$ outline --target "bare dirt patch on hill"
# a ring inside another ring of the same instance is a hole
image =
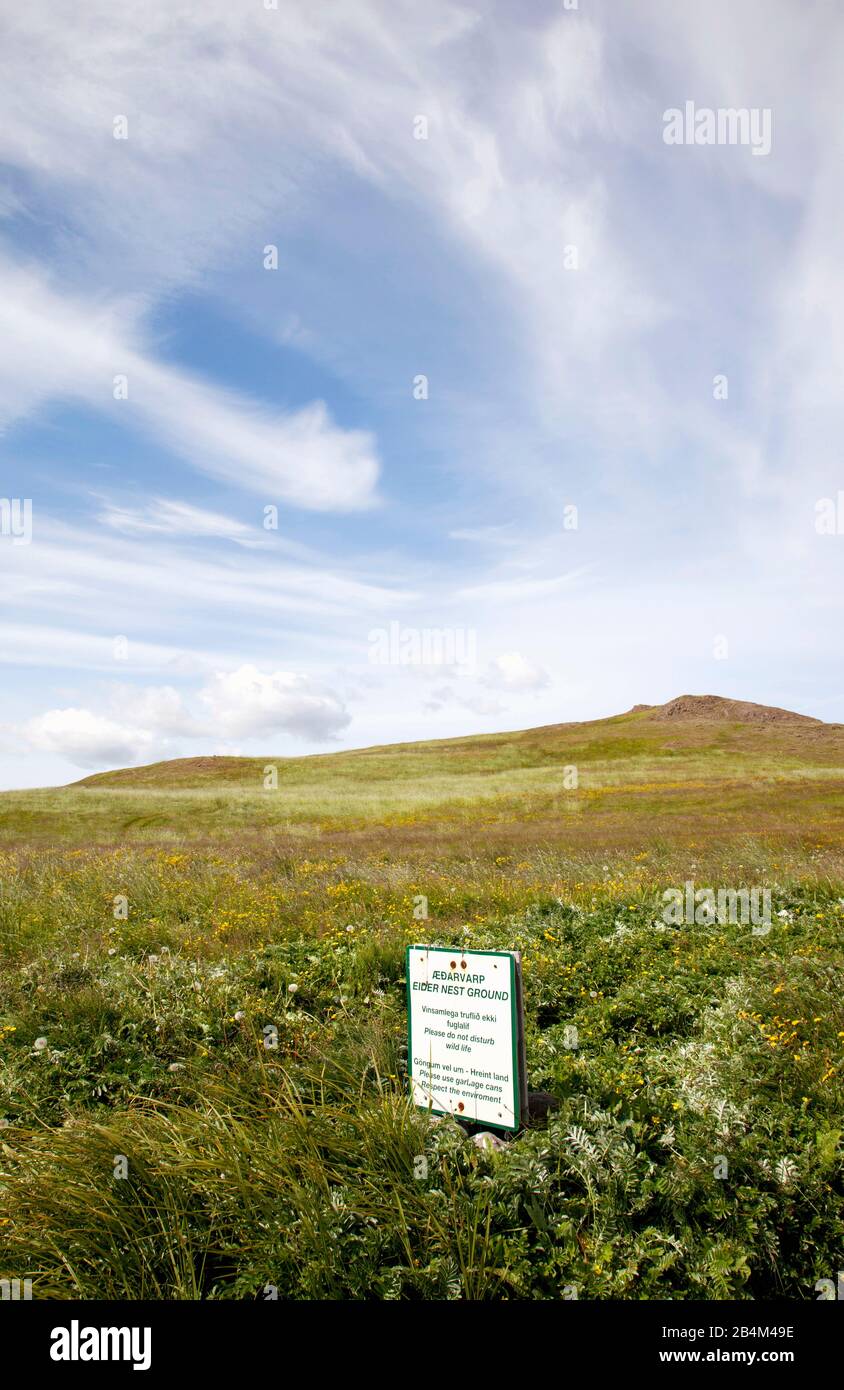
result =
[[[781,708],[711,695],[681,695],[661,706],[651,707],[651,717],[653,721],[715,722],[719,721],[761,724],[796,723],[818,727],[824,723],[820,719]],[[635,706],[636,711],[649,707]]]

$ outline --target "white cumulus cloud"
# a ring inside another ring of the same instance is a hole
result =
[[[59,754],[81,768],[95,768],[136,763],[145,755],[151,755],[156,736],[147,729],[123,724],[83,708],[68,708],[50,710],[28,721],[23,727],[22,732],[29,745],[38,751]]]
[[[249,664],[231,672],[217,673],[199,695],[208,710],[216,732],[222,737],[233,738],[285,732],[306,740],[329,741],[350,723],[350,716],[341,701],[333,694],[316,690],[306,676],[281,670],[266,674]]]
[[[484,678],[484,683],[494,688],[512,691],[529,691],[538,690],[548,685],[550,679],[547,672],[527,660],[521,653],[515,651],[501,654],[492,660],[487,673]]]
[[[180,756],[192,747],[203,752],[250,738],[271,739],[285,734],[311,743],[331,742],[351,721],[344,703],[334,694],[317,686],[304,674],[283,671],[263,672],[251,664],[226,672],[217,672],[196,692],[203,713],[197,718],[181,693],[172,686],[135,687],[128,683],[111,685],[105,713],[83,707],[53,708],[9,730],[30,750],[55,754],[84,769],[102,769]]]

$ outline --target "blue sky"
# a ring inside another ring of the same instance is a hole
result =
[[[839,645],[844,524],[820,534],[817,509],[843,489],[841,387],[844,350],[840,88],[844,18],[828,5],[734,0],[700,7],[652,0],[457,4],[351,0],[341,5],[153,1],[135,8],[83,0],[64,14],[38,0],[10,21],[0,102],[0,498],[31,502],[31,533],[0,533],[2,691],[0,787],[63,783],[93,769],[198,753],[293,754],[597,717],[688,692],[728,694],[844,721]],[[770,142],[666,144],[666,111],[767,111]]]

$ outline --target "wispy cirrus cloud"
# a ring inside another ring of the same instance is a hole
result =
[[[19,420],[52,400],[81,401],[129,428],[149,435],[201,473],[256,493],[269,503],[284,502],[307,509],[347,511],[373,505],[379,464],[375,442],[371,432],[339,428],[322,400],[284,412],[158,360],[144,344],[138,325],[141,306],[102,299],[94,305],[55,290],[33,271],[0,265],[0,426]]]
[[[574,587],[590,572],[591,567],[584,566],[565,573],[542,578],[531,579],[525,578],[491,578],[485,582],[464,587],[459,592],[458,597],[465,600],[490,601],[518,601],[543,598]]]
[[[412,600],[414,591],[348,565],[331,564],[330,556],[309,564],[291,561],[283,551],[246,550],[233,555],[219,548],[207,554],[159,537],[111,535],[105,530],[42,518],[34,545],[17,548],[6,556],[4,571],[7,602],[19,618],[25,611],[34,616],[50,610],[80,617],[96,614],[99,622],[120,623],[137,630],[139,605],[153,605],[153,618],[159,622],[201,608],[219,625],[225,615],[231,622],[297,613],[306,621],[388,611]]]
[[[206,539],[227,539],[248,547],[260,545],[262,541],[256,529],[229,517],[200,508],[184,502],[154,497],[146,506],[139,508],[107,503],[96,519],[112,529],[128,535],[148,535]]]

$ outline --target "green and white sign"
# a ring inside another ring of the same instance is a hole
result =
[[[421,945],[407,948],[408,1030],[408,1069],[414,1103],[437,1114],[449,1114],[491,1128],[514,1130],[519,1128],[526,1097],[524,1069],[520,958],[516,952],[458,951]]]

